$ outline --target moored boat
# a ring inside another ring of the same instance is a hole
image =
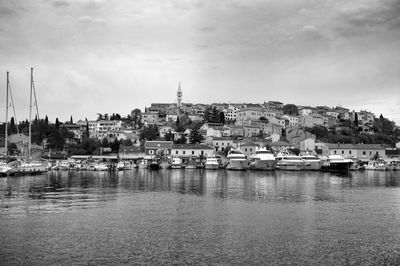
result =
[[[292,154],[278,154],[276,157],[277,161],[276,165],[276,169],[283,170],[300,171],[304,169],[304,160],[299,156]]]
[[[384,160],[380,159],[376,160],[370,160],[366,166],[365,169],[367,170],[371,170],[384,171],[388,170],[388,166],[386,162]]]
[[[226,169],[229,170],[246,170],[247,168],[247,161],[246,157],[240,149],[236,149],[232,148],[228,153],[227,158],[229,160],[226,166]]]
[[[276,160],[273,154],[270,150],[268,150],[265,148],[261,148],[256,150],[254,154],[250,156],[250,160],[249,169],[260,170],[274,170],[276,166]]]
[[[325,161],[324,161],[321,169],[327,171],[341,172],[345,172],[350,170],[350,167],[353,163],[354,162],[350,159],[346,159],[339,155],[329,155]]]
[[[318,156],[310,154],[306,154],[299,156],[303,159],[304,163],[303,168],[305,170],[320,170],[322,166],[322,161]]]
[[[210,156],[206,158],[206,161],[204,165],[205,165],[205,169],[210,170],[217,170],[219,167],[219,163],[217,157],[213,156]]]
[[[170,168],[173,169],[179,169],[184,168],[184,166],[182,162],[181,158],[177,157],[174,157],[172,160],[171,165],[170,163]]]

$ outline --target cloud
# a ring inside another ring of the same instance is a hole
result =
[[[347,36],[365,34],[367,34],[371,32],[400,26],[400,5],[400,1],[396,0],[390,1],[378,1],[367,4],[367,2],[358,5],[342,8],[338,14],[337,20],[343,22],[341,26],[337,29]]]
[[[53,6],[57,8],[61,8],[70,6],[70,3],[65,1],[54,1],[53,4]]]
[[[199,31],[204,32],[211,32],[216,30],[218,28],[210,26],[207,26],[199,28]]]

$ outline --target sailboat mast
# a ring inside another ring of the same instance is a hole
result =
[[[30,102],[29,107],[30,105],[29,112],[29,134],[28,151],[28,158],[30,161],[31,157],[31,124],[32,106],[32,96],[33,78],[33,69],[31,66],[31,75],[30,92]]]
[[[9,73],[7,70],[7,78],[6,95],[6,115],[5,132],[5,154],[3,155],[7,156],[8,154],[8,107],[9,89]]]

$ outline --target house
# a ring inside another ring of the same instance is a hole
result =
[[[201,144],[176,144],[171,147],[171,156],[174,157],[179,157],[182,159],[183,163],[186,163],[189,159],[189,158],[202,156],[203,157],[211,156],[214,152],[214,150],[212,146]]]
[[[142,122],[146,125],[152,124],[153,125],[159,123],[160,119],[159,114],[158,112],[147,112],[143,114],[142,115]]]
[[[169,126],[165,125],[167,126],[162,126],[158,128],[159,134],[160,137],[163,138],[164,138],[166,134],[170,132],[173,133],[174,133],[174,128],[170,126]]]
[[[84,126],[76,124],[64,124],[60,127],[62,127],[68,130],[68,132],[69,132],[73,133],[74,137],[74,141],[75,140],[79,142],[82,141],[83,135],[84,130],[85,132],[86,126]]]
[[[293,149],[296,147],[288,142],[284,141],[277,141],[279,142],[271,143],[269,144],[272,150],[276,152],[278,152],[282,150],[289,149]]]
[[[247,138],[258,136],[260,134],[260,130],[259,126],[256,126],[248,125],[243,127],[244,131],[244,137],[249,137]]]
[[[286,123],[285,121],[285,125],[286,127],[289,126],[298,126],[299,118],[296,116],[284,115],[281,117],[287,121]]]
[[[300,117],[299,122],[299,126],[304,127],[308,127],[310,128],[316,125],[324,125],[324,121],[321,115],[317,114],[309,114],[311,115],[307,115]]]
[[[128,139],[132,141],[132,143],[137,143],[139,146],[139,137],[137,133],[131,132],[128,131],[128,132],[123,131],[116,134],[116,137],[118,141],[124,140],[124,141],[128,140]]]
[[[240,150],[248,157],[253,154],[254,154],[256,149],[260,147],[261,146],[257,143],[253,142],[245,142],[247,143],[240,144]]]
[[[224,151],[228,146],[233,147],[234,145],[234,139],[229,137],[215,137],[217,138],[213,138],[212,143],[214,148],[216,152]]]
[[[303,152],[314,151],[316,146],[315,145],[315,139],[313,138],[309,138],[302,140],[299,144],[300,152]]]
[[[326,155],[337,154],[347,158],[356,158],[360,160],[367,161],[376,156],[385,159],[386,157],[385,151],[385,147],[381,144],[346,144],[326,143],[326,149],[324,149],[323,155],[328,156]]]
[[[145,155],[153,155],[162,153],[167,154],[171,154],[171,149],[173,145],[173,142],[171,141],[146,141],[145,144]]]

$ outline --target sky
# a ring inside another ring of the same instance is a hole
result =
[[[367,110],[386,117],[400,125],[400,0],[382,0],[230,0],[206,1],[184,0],[70,0],[0,0],[0,73],[4,80],[0,83],[1,121],[5,121],[5,100],[6,72],[10,71],[10,82],[18,120],[25,119],[29,114],[30,67],[34,67],[34,78],[40,116],[48,115],[51,122],[57,117],[61,121],[96,118],[98,113],[118,113],[124,116],[137,107],[143,109],[153,103],[176,103],[176,92],[180,81],[183,94],[183,102],[199,103],[230,102],[235,103],[244,102],[261,103],[272,100],[303,105],[343,106],[353,110]]]

